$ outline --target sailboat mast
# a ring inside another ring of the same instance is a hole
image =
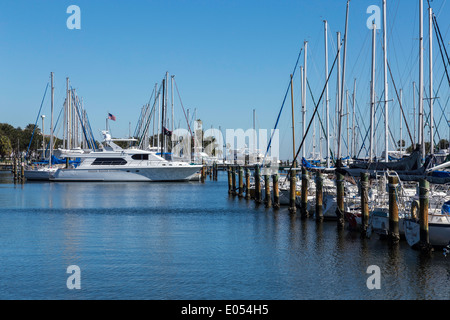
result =
[[[155,137],[158,142],[158,138],[156,137],[155,136],[155,122],[157,118],[157,113],[156,106],[158,97],[157,96],[157,84],[156,82],[154,91],[155,99],[154,97],[153,120],[153,124],[152,141],[152,147],[155,147]],[[158,132],[157,130],[156,132]],[[157,146],[157,143],[156,144]]]
[[[346,91],[346,115],[347,133],[347,155],[350,159],[350,139],[349,132],[349,100],[349,93],[347,89]]]
[[[71,149],[72,146],[71,141],[71,136],[72,132],[71,127],[71,102],[71,92],[69,84],[69,78],[67,78],[67,149]]]
[[[45,115],[41,115],[42,123],[42,157],[45,161],[46,154],[45,141],[45,134],[44,123]]]
[[[161,112],[161,96],[158,92],[158,104],[157,121],[157,148],[158,152],[161,152],[161,142],[162,138],[159,137],[160,133],[162,129],[160,128],[161,120],[160,122]],[[161,91],[161,88],[160,89]]]
[[[341,77],[341,65],[340,60],[341,60],[340,56],[341,42],[341,33],[337,31],[337,49],[338,51],[337,56],[338,54],[337,61],[337,88],[336,93],[337,97],[336,102],[336,110],[335,127],[336,155],[336,159],[340,159],[340,134],[339,130],[340,124],[341,111],[340,106],[340,100],[341,88],[340,90],[341,81],[340,83]]]
[[[356,136],[355,127],[355,117],[356,91],[356,79],[354,79],[353,99],[352,106],[353,110],[352,115],[352,153],[351,153],[355,158],[356,156],[356,147],[355,140]]]
[[[166,109],[165,112],[165,127],[167,131],[169,127],[168,104],[168,95],[169,91],[168,88],[169,84],[168,79],[168,72],[166,72],[165,81],[166,87],[164,99],[165,99],[164,105]],[[169,139],[166,140],[164,137],[165,144],[164,148],[166,149],[164,150],[168,150],[168,145]]]
[[[49,159],[49,165],[51,168],[52,163],[53,139],[53,121],[54,101],[54,76],[52,71],[51,74],[51,115],[50,134],[50,141],[49,152],[50,150]]]
[[[371,83],[371,105],[370,130],[370,145],[369,160],[372,161],[374,156],[373,152],[374,146],[374,127],[375,105],[375,51],[376,41],[375,43],[376,35],[376,26],[374,22],[372,26],[373,27],[372,32],[372,60]]]
[[[416,133],[416,104],[415,100],[416,96],[416,85],[414,81],[413,82],[413,118],[414,128],[413,145],[413,150],[415,149],[416,145],[417,138]]]
[[[432,18],[433,14],[432,9],[431,7],[428,8],[429,16],[429,88],[430,110],[430,118],[429,116],[430,122],[430,154],[433,155],[434,153],[434,126],[433,105],[433,59],[432,55],[433,55],[432,43],[433,39],[432,30]]]
[[[302,135],[304,138],[306,131],[305,121],[306,115],[306,97],[307,77],[307,53],[308,43],[306,40],[304,43],[304,70],[303,79],[304,77],[303,84],[303,88],[302,97],[303,101],[302,106]],[[306,150],[307,149],[302,146],[302,155],[305,159],[306,154]]]
[[[165,79],[164,77],[162,84],[162,98],[161,117],[161,156],[164,157],[165,141],[164,127],[165,121]]]
[[[290,78],[291,96],[291,108],[292,126],[292,138],[293,156],[293,161],[295,158],[296,153],[295,148],[295,129],[294,110],[294,103],[293,84],[293,76],[291,73]],[[295,164],[294,165],[295,167]]]
[[[400,152],[402,155],[403,147],[403,136],[402,132],[403,120],[401,114],[401,109],[400,112]],[[399,90],[400,106],[402,106],[403,105],[402,100],[403,90],[401,89]]]
[[[388,153],[388,148],[389,150],[388,143],[388,89],[387,76],[388,78],[387,69],[387,19],[386,0],[383,0],[383,35],[384,69],[384,94],[385,100],[384,98],[385,120],[385,162],[389,162]]]
[[[174,88],[173,83],[174,79],[174,75],[172,75],[171,78],[171,111],[172,115],[171,128],[172,132],[175,128],[174,127]]]
[[[304,99],[303,101],[304,91],[304,66],[300,66],[300,83],[301,101],[301,111],[303,111],[303,107]],[[301,146],[302,155],[303,157],[303,154],[304,146]],[[302,121],[302,129],[304,125]],[[302,116],[302,120],[303,122],[303,118]]]
[[[340,138],[342,130],[342,126],[343,106],[344,100],[345,84],[345,80],[346,58],[346,48],[347,44],[348,26],[349,1],[347,1],[346,16],[345,26],[344,37],[343,60],[342,73],[342,78],[340,86],[340,90],[341,90],[340,94],[339,107],[340,113],[338,126],[338,134],[339,138],[338,151],[337,158],[340,159],[341,157],[341,142],[340,144],[341,139]]]
[[[256,122],[256,111],[257,110],[253,109],[253,150],[251,151],[255,152],[252,154],[252,160],[255,155],[256,151],[256,126],[255,128]],[[292,82],[292,79],[291,80]]]
[[[423,91],[424,87],[423,70],[423,48],[424,50],[423,43],[423,0],[419,0],[419,121],[418,126],[419,144],[421,144],[422,154],[422,158],[426,157],[425,156],[425,147],[423,129],[424,122],[423,107]]]
[[[66,100],[65,104],[64,121],[64,149],[68,149],[69,148],[68,143],[68,124],[69,118],[68,114],[69,106],[69,79],[67,76],[66,81]]]
[[[331,167],[330,166],[330,146],[329,139],[330,141],[329,126],[329,103],[328,80],[327,82],[328,76],[328,50],[327,29],[327,22],[328,21],[324,20],[324,25],[325,47],[325,72],[326,90],[325,94],[326,94],[325,100],[326,106],[326,142],[327,168]]]

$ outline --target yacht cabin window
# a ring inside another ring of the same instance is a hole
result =
[[[125,159],[121,158],[97,158],[93,161],[92,165],[123,165],[127,164],[127,161]]]
[[[149,160],[148,154],[134,154],[133,156],[132,154],[132,159],[137,160]]]

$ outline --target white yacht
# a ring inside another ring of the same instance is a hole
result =
[[[171,161],[166,160],[152,151],[131,148],[127,149],[123,149],[113,142],[118,140],[112,138],[108,132],[103,131],[106,145],[101,151],[94,151],[87,153],[66,153],[65,156],[71,158],[79,158],[81,162],[77,167],[61,168],[56,171],[50,179],[50,181],[139,181],[189,181],[202,167],[202,165],[193,165],[185,162]]]

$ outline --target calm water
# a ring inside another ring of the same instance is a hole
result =
[[[38,183],[14,184],[10,173],[0,172],[0,299],[172,299],[201,300],[360,299],[450,299],[450,256],[445,258],[441,251],[433,253],[432,257],[425,257],[412,249],[404,241],[392,249],[386,242],[375,237],[362,241],[357,234],[337,230],[335,221],[318,225],[311,219],[304,221],[297,216],[291,217],[285,208],[275,212],[262,206],[255,208],[254,202],[228,197],[225,173],[220,173],[218,182],[207,180],[205,184],[197,183]],[[70,275],[65,272],[69,265],[78,265],[81,271],[81,290],[69,290],[65,284]],[[372,264],[381,268],[381,289],[368,290],[366,283],[369,275],[366,270]]]

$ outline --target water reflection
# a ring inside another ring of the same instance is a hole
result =
[[[370,239],[361,239],[358,233],[338,228],[335,221],[316,222],[313,217],[301,220],[300,213],[290,215],[286,207],[274,210],[249,200],[228,196],[226,176],[219,175],[219,182],[177,184],[173,183],[34,183],[14,184],[8,175],[0,174],[0,196],[3,206],[0,210],[0,238],[3,245],[0,250],[3,271],[0,275],[0,282],[7,290],[0,291],[0,298],[18,298],[31,297],[28,288],[36,285],[36,265],[50,273],[32,294],[32,298],[67,298],[71,294],[58,288],[65,285],[65,268],[72,264],[80,265],[86,276],[82,294],[83,298],[126,299],[384,299],[449,299],[450,264],[448,259],[436,252],[429,256],[423,256],[409,247],[404,240],[393,246],[373,235]],[[378,265],[381,270],[381,290],[369,290],[366,285],[369,265]],[[51,275],[54,270],[64,270],[63,275],[58,278]]]

